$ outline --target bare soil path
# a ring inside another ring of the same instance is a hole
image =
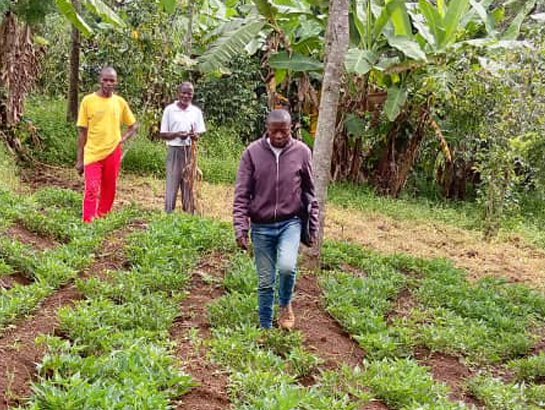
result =
[[[186,369],[199,384],[187,394],[181,397],[176,408],[188,410],[221,410],[229,408],[229,400],[227,391],[228,375],[224,370],[210,362],[206,356],[207,350],[202,342],[210,337],[210,328],[207,315],[207,304],[223,295],[223,277],[228,261],[219,254],[213,254],[204,258],[193,272],[188,296],[181,302],[180,307],[181,316],[177,318],[170,332],[172,340],[176,342],[176,355],[184,364]]]

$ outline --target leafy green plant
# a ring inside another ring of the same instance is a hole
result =
[[[367,364],[362,377],[375,395],[385,401],[387,405],[397,409],[437,408],[444,409],[463,409],[467,408],[461,403],[451,402],[448,398],[449,389],[444,385],[433,380],[427,369],[418,365],[413,359],[385,359],[380,361],[374,361]]]
[[[492,410],[537,410],[542,408],[545,404],[545,388],[541,385],[531,385],[511,383],[505,383],[500,380],[487,375],[481,374],[471,379],[468,383],[470,391],[480,400],[484,403],[487,409]]]
[[[545,352],[541,352],[536,355],[510,361],[507,365],[508,368],[515,373],[516,379],[518,381],[532,381],[545,379]]]

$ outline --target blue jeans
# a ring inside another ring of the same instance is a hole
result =
[[[285,306],[289,304],[292,297],[296,276],[296,267],[301,231],[301,220],[296,217],[288,220],[267,224],[252,224],[251,235],[254,249],[255,261],[258,277],[258,298],[260,323],[262,328],[272,328],[273,310],[276,282],[276,276],[277,270],[279,276],[278,297],[280,306]]]

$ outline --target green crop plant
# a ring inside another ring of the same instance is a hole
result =
[[[14,322],[17,318],[30,313],[36,308],[43,299],[52,293],[54,289],[39,282],[36,282],[29,285],[21,285],[17,284],[10,289],[0,289],[0,333],[8,325]]]
[[[0,277],[4,276],[8,276],[14,273],[15,272],[14,268],[10,265],[1,257],[0,258]]]
[[[208,305],[208,314],[212,329],[212,338],[206,342],[211,359],[226,368],[230,373],[229,393],[234,410],[248,409],[354,410],[368,401],[369,396],[360,391],[357,400],[352,398],[346,390],[334,390],[330,385],[322,384],[319,369],[322,360],[306,350],[304,346],[302,333],[296,331],[287,333],[277,329],[263,330],[258,328],[257,307],[257,280],[253,261],[246,255],[238,254],[233,257],[224,279],[227,294]],[[299,384],[299,380],[311,375],[319,380],[315,386],[308,388]]]
[[[483,362],[496,362],[528,352],[538,336],[536,329],[545,318],[545,297],[537,292],[527,287],[509,284],[499,279],[486,278],[474,283],[468,281],[464,272],[443,261],[433,260],[428,262],[421,272],[422,277],[413,293],[419,305],[420,312],[412,311],[411,333],[418,342],[432,349],[466,355],[468,359]]]
[[[360,344],[372,358],[410,356],[410,350],[417,346],[424,346],[432,350],[465,356],[469,361],[483,363],[495,363],[527,353],[539,336],[539,330],[545,318],[545,296],[526,286],[510,284],[501,279],[485,278],[473,283],[468,281],[466,272],[453,266],[451,262],[445,259],[428,260],[400,254],[384,256],[347,243],[330,243],[325,245],[324,262],[327,269],[322,278],[322,286],[327,309]],[[409,291],[404,297],[408,299],[409,306],[402,316],[390,315],[394,300],[403,285]]]
[[[368,362],[361,377],[375,395],[383,400],[392,409],[422,409],[461,410],[467,407],[461,403],[452,402],[448,398],[449,388],[445,385],[434,381],[427,368],[421,366],[415,361],[411,359],[385,359],[378,361]]]
[[[29,408],[53,408],[60,403],[67,403],[68,408],[143,408],[164,409],[171,408],[171,401],[185,393],[194,385],[192,379],[179,368],[174,357],[168,331],[179,314],[179,304],[184,297],[191,273],[201,257],[215,250],[233,248],[235,242],[227,240],[229,233],[225,225],[182,214],[171,215],[153,214],[147,230],[128,235],[125,251],[129,270],[108,272],[102,277],[76,281],[85,299],[70,307],[61,308],[59,312],[60,332],[65,339],[49,338],[45,340],[49,352],[40,367],[41,377],[34,386]],[[102,234],[110,229],[99,222],[94,229]],[[67,246],[78,240],[81,248],[88,248],[82,237],[73,240]]]
[[[507,366],[515,375],[517,381],[527,381],[545,380],[545,352],[540,352],[539,354],[523,358],[510,361]]]
[[[353,335],[370,356],[378,358],[406,354],[406,348],[403,335],[403,330],[392,329],[388,326],[386,315],[392,308],[393,301],[399,293],[407,284],[407,278],[392,266],[387,258],[382,257],[374,253],[365,251],[359,247],[345,243],[330,243],[325,246],[324,253],[324,264],[331,269],[324,274],[321,280],[321,285],[324,292],[324,301],[327,309],[342,325],[347,331]],[[348,265],[358,270],[358,274],[341,271]]]
[[[40,379],[33,387],[32,403],[28,409],[49,408],[78,409],[87,408],[111,409],[116,408],[141,408],[166,409],[170,408],[170,398],[184,394],[194,385],[190,377],[179,370],[167,347],[142,340],[136,339],[122,348],[98,356],[94,355],[82,356],[82,351],[75,345],[57,338],[46,339],[49,350],[39,367]]]
[[[468,386],[473,395],[482,402],[484,403],[487,410],[536,410],[545,408],[545,386],[521,383],[505,383],[498,379],[484,374],[481,374],[469,380]]]

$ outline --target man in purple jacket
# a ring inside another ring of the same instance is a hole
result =
[[[279,278],[279,298],[280,311],[278,323],[281,328],[289,330],[293,328],[295,320],[291,302],[296,276],[296,267],[301,231],[302,195],[306,194],[311,198],[310,227],[310,237],[315,240],[318,226],[318,204],[315,198],[311,154],[310,149],[303,143],[292,138],[291,133],[291,117],[287,111],[278,109],[271,112],[267,119],[267,131],[264,137],[250,144],[242,155],[238,172],[234,200],[234,227],[238,246],[243,249],[248,249],[248,234],[250,227],[258,276],[258,290],[259,316],[261,327],[267,329],[272,327],[277,270]]]

